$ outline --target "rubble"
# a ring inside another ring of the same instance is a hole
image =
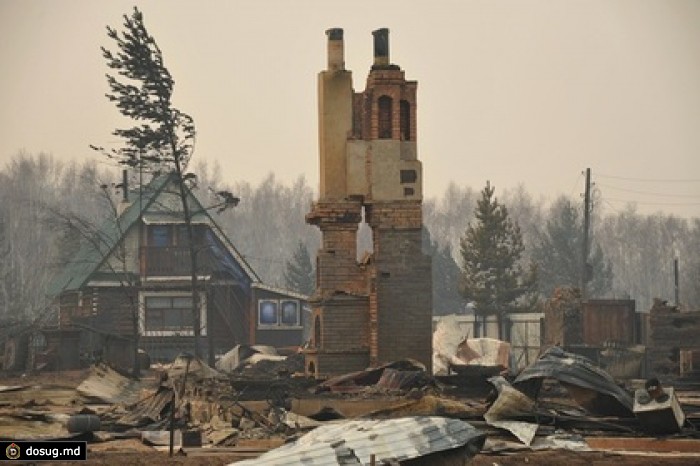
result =
[[[633,398],[605,371],[583,357],[553,347],[520,373],[511,384],[505,375],[492,376],[488,381],[494,392],[492,397],[457,394],[441,380],[465,375],[431,376],[419,362],[404,360],[338,376],[319,383],[290,369],[303,366],[297,352],[283,359],[255,361],[245,354],[235,366],[219,365],[220,371],[189,355],[180,355],[172,364],[155,365],[136,381],[103,364],[75,376],[75,387],[20,383],[20,379],[10,379],[0,387],[0,437],[4,439],[86,439],[92,452],[105,452],[138,441],[143,451],[164,456],[169,449],[171,414],[175,452],[184,456],[219,457],[223,455],[249,460],[248,464],[288,464],[312,454],[319,461],[341,457],[356,464],[369,464],[368,453],[374,453],[375,464],[401,464],[407,460],[433,464],[450,460],[451,455],[473,455],[483,444],[482,456],[547,450],[576,451],[589,454],[604,448],[634,448],[634,443],[625,444],[625,438],[643,440],[645,435],[699,436],[693,426],[700,412],[700,397],[665,386],[662,391],[667,398],[640,388]],[[436,443],[438,433],[446,430],[457,438]],[[487,374],[481,371],[478,378],[464,379],[467,384],[477,384]],[[473,440],[463,443],[467,431]],[[378,444],[378,438],[391,439]]]
[[[673,388],[671,387],[662,387],[658,379],[653,378],[647,381],[644,389],[638,389],[635,393],[633,412],[645,430],[653,434],[662,434],[677,433],[681,431],[685,421],[685,416],[681,408]]]
[[[649,351],[649,366],[653,374],[667,381],[677,379],[681,376],[681,372],[696,382],[700,382],[700,378],[693,370],[693,353],[700,351],[700,342],[697,337],[700,333],[700,312],[682,312],[679,308],[672,306],[661,300],[655,299],[649,314],[649,324],[651,329]]]
[[[277,362],[286,360],[286,356],[280,356],[274,347],[262,345],[241,345],[239,344],[225,354],[217,361],[215,366],[217,370],[227,373],[231,373],[244,367],[254,366],[261,361],[270,361]],[[303,362],[301,368],[303,371]]]
[[[406,359],[387,364],[381,366],[334,377],[318,385],[315,390],[316,393],[328,391],[335,393],[352,393],[365,392],[372,387],[374,392],[384,391],[384,392],[409,390],[416,388],[424,388],[433,384],[433,379],[425,372],[425,366],[414,360]]]
[[[442,317],[438,322],[433,338],[433,374],[438,375],[448,375],[453,371],[465,373],[468,369],[463,366],[472,366],[495,367],[500,371],[507,370],[510,366],[510,343],[490,338],[470,338],[464,334],[459,325],[455,315]]]
[[[132,403],[138,400],[142,388],[142,384],[119,373],[105,364],[99,364],[91,368],[90,375],[77,387],[76,391],[84,397],[90,400],[111,404],[122,403]]]
[[[595,414],[632,417],[633,400],[629,393],[618,386],[609,374],[597,367],[585,357],[566,352],[558,347],[552,347],[543,354],[540,359],[522,371],[514,381],[514,386],[534,399],[537,395],[545,378],[555,379],[561,383],[578,403],[592,413]]]
[[[494,385],[498,393],[497,398],[484,415],[485,421],[490,425],[499,428],[505,429],[510,432],[526,445],[531,445],[539,426],[535,423],[527,422],[514,419],[524,415],[530,415],[534,413],[535,409],[535,402],[523,393],[515,389],[502,377],[494,377],[488,380]]]
[[[555,289],[551,298],[546,301],[544,311],[547,324],[545,327],[545,344],[550,345],[569,345],[582,343],[583,333],[582,307],[581,303],[582,297],[579,289],[568,287],[561,287]]]

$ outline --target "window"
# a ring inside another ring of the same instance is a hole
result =
[[[281,302],[281,306],[280,325],[299,326],[299,302],[294,300],[285,300]]]
[[[179,224],[177,225],[148,225],[148,245],[152,247],[168,247],[172,246],[189,247],[189,235],[186,225]],[[205,232],[204,226],[199,224],[192,225],[194,241],[195,245],[200,246],[204,244]]]
[[[400,126],[401,140],[407,141],[411,140],[411,133],[410,110],[410,103],[405,100],[400,100]]]
[[[198,225],[192,225],[192,232],[195,246],[200,247],[205,244],[205,230],[203,225],[196,224]],[[183,247],[189,247],[189,236],[188,229],[186,225],[177,225],[177,242],[178,246]]]
[[[259,327],[280,329],[286,327],[298,327],[301,325],[300,316],[300,304],[298,300],[293,300],[287,299],[279,300],[263,299],[258,301],[258,323]]]
[[[193,305],[191,293],[175,293],[171,294],[159,293],[142,293],[141,298],[141,328],[142,334],[152,336],[160,336],[181,335],[188,336],[194,334],[192,312]],[[200,294],[200,315],[201,335],[206,335],[206,311],[205,294]]]
[[[387,96],[381,96],[378,100],[378,137],[381,139],[388,139],[392,138],[392,99]]]
[[[417,180],[417,174],[416,170],[400,170],[400,181],[402,184],[409,183],[415,183]]]
[[[166,247],[172,245],[171,230],[168,225],[151,225],[148,229],[148,242],[149,246],[158,247]]]
[[[147,331],[175,331],[184,329],[192,331],[192,297],[158,297],[154,296],[145,298],[145,306],[146,310],[145,321],[145,327]]]
[[[259,303],[259,325],[276,325],[279,323],[278,318],[278,302],[273,300],[261,300]]]

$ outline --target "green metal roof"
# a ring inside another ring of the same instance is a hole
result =
[[[164,211],[158,200],[166,192],[165,188],[176,181],[176,173],[170,173],[157,176],[142,190],[140,201],[134,202],[116,219],[108,219],[91,238],[82,238],[80,248],[71,261],[58,272],[48,287],[47,294],[51,299],[66,291],[76,291],[85,286],[90,279],[104,279],[108,276],[115,278],[122,274],[114,272],[100,272],[100,268],[116,247],[121,239],[137,224],[142,215],[153,219],[157,218],[172,221],[178,214],[171,212]],[[234,258],[239,262],[245,272],[253,282],[259,282],[260,279],[230,241],[194,195],[190,191],[191,211],[195,212],[191,219],[195,222],[210,221],[212,227],[219,231]]]
[[[123,235],[137,222],[142,211],[146,210],[170,181],[175,179],[175,174],[171,173],[157,176],[142,190],[140,202],[134,202],[116,219],[108,219],[91,238],[81,238],[80,248],[71,261],[59,272],[48,286],[47,293],[48,297],[54,297],[65,291],[73,291],[81,289],[90,277],[101,265],[114,249]]]

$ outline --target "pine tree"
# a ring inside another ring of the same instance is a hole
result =
[[[506,208],[493,195],[495,190],[488,181],[482,192],[475,211],[475,222],[470,224],[461,240],[462,273],[461,290],[462,296],[469,302],[474,303],[477,315],[482,317],[496,315],[499,325],[499,338],[503,338],[503,317],[524,307],[522,301],[532,290],[536,281],[536,273],[533,265],[528,271],[524,270],[520,262],[524,247],[519,226],[510,219]]]
[[[298,245],[291,259],[286,262],[285,281],[288,288],[304,295],[311,295],[315,290],[315,283],[314,270],[307,247],[301,240]]]
[[[543,231],[540,231],[533,247],[533,259],[538,265],[538,279],[540,292],[546,297],[551,296],[555,288],[563,286],[579,287],[581,282],[582,266],[583,227],[580,212],[568,199],[562,197],[555,202],[550,211],[550,215]],[[587,287],[591,297],[599,297],[603,296],[612,289],[613,274],[611,264],[605,259],[600,245],[594,244],[588,259],[590,265],[591,275]]]
[[[456,314],[461,312],[465,308],[465,303],[459,291],[460,273],[460,269],[452,255],[452,250],[449,244],[442,246],[436,241],[432,240],[429,230],[424,225],[423,230],[423,248],[426,254],[432,257],[433,306],[433,315],[439,315]]]

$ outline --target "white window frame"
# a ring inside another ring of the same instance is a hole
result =
[[[179,298],[184,297],[192,297],[192,292],[170,291],[149,291],[139,293],[139,329],[140,335],[147,336],[194,336],[194,330],[146,330],[145,326],[146,318],[146,308],[145,303],[147,297]],[[207,336],[207,308],[206,293],[200,291],[199,298],[201,336]]]

